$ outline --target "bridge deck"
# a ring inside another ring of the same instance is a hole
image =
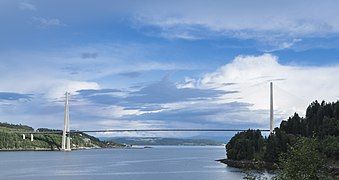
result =
[[[70,133],[86,133],[105,132],[240,132],[248,130],[240,129],[110,129],[108,130],[71,130]],[[27,134],[62,134],[62,133],[61,129],[60,131],[44,131],[38,132],[40,131],[28,132],[17,132],[13,131],[10,133]],[[266,132],[270,131],[271,130],[263,129],[258,129],[258,130]]]

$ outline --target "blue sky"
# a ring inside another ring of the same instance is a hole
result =
[[[27,124],[36,127],[61,128],[63,120],[63,93],[68,90],[72,94],[71,109],[71,127],[75,129],[156,128],[268,128],[269,81],[273,81],[275,86],[275,111],[277,123],[296,112],[303,115],[306,107],[313,99],[335,101],[339,99],[339,23],[339,2],[333,0],[317,1],[199,1],[129,1],[61,0],[55,1],[33,0],[1,0],[0,5],[0,121]],[[174,134],[162,134],[167,137]]]

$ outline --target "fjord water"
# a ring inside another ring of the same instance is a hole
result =
[[[68,152],[29,151],[23,152],[0,152],[0,179],[11,179],[15,180],[22,179],[28,180],[47,179],[60,179],[64,180],[69,179],[78,179],[80,180],[93,179],[112,180],[110,179],[135,180],[154,180],[201,179],[207,180],[226,179],[242,179],[244,173],[237,169],[228,167],[214,160],[220,159],[225,157],[225,149],[221,146],[192,147],[168,146],[157,146],[153,148],[139,149],[103,149],[83,150]]]

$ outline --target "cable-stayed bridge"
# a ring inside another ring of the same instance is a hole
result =
[[[238,132],[245,131],[248,129],[202,129],[196,128],[198,129],[193,128],[189,129],[172,129],[168,128],[170,129],[118,129],[98,130],[70,130],[69,133],[100,133],[119,132]],[[14,133],[31,134],[61,134],[64,132],[61,130],[55,130],[53,131],[39,131],[29,132],[31,131],[23,132],[16,132]],[[258,129],[258,130],[266,132],[270,131],[271,130],[265,129]]]
[[[157,129],[112,129],[90,130],[70,130],[69,107],[69,94],[67,91],[65,94],[66,98],[65,99],[64,122],[64,126],[63,130],[40,131],[24,132],[17,132],[13,131],[12,133],[22,134],[23,139],[26,139],[26,134],[30,134],[31,141],[35,140],[33,134],[62,134],[62,138],[61,151],[71,151],[70,143],[71,139],[69,135],[77,133],[99,133],[122,132],[240,132],[248,130],[246,129],[222,129],[224,128],[217,129],[205,128],[207,129],[197,128],[193,128],[183,129],[179,128]],[[274,126],[273,95],[273,84],[271,81],[270,86],[270,129],[258,129],[261,131],[273,133]]]

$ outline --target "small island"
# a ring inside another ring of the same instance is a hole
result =
[[[274,133],[264,138],[259,130],[250,130],[238,133],[226,144],[227,159],[217,160],[230,166],[245,169],[256,169],[277,170],[283,179],[300,178],[304,175],[310,176],[311,179],[322,179],[322,177],[339,177],[339,101],[331,103],[321,102],[315,101],[309,105],[306,111],[306,117],[301,117],[296,113],[291,117],[281,122],[280,127],[275,128]]]
[[[33,142],[29,137],[23,138],[22,134],[16,132],[30,132],[59,131],[61,130],[55,130],[44,128],[39,128],[35,130],[31,127],[26,125],[20,125],[5,123],[0,123],[0,151],[57,151],[61,149],[61,142],[62,138],[61,134],[34,134],[34,138]],[[101,148],[121,148],[126,146],[112,141],[102,141],[95,137],[84,133],[75,133],[71,134],[72,142],[71,146],[72,150],[84,149]]]

